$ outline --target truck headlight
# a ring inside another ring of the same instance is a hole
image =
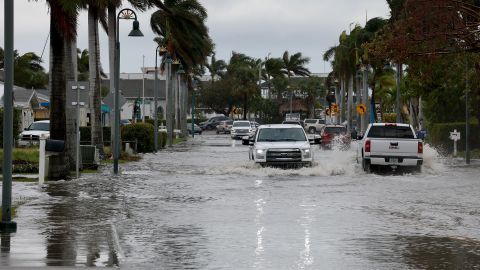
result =
[[[265,153],[266,151],[262,149],[257,149],[256,152],[256,158],[259,159],[264,159],[265,157]]]
[[[304,158],[311,158],[311,153],[310,149],[302,149],[303,157]]]

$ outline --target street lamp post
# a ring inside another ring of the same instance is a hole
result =
[[[116,27],[115,54],[115,83],[114,88],[115,92],[114,99],[114,115],[115,113],[114,122],[114,137],[113,150],[114,162],[114,174],[118,174],[118,164],[120,153],[121,144],[120,143],[120,115],[119,100],[120,60],[120,53],[119,30],[119,20],[124,19],[128,20],[130,19],[134,19],[133,24],[133,28],[129,35],[130,36],[138,37],[143,35],[139,28],[139,24],[136,13],[132,9],[126,8],[120,11],[117,16]]]
[[[5,74],[4,95],[3,99],[4,105],[3,148],[4,146],[3,170],[2,201],[2,218],[0,224],[0,232],[16,232],[17,224],[11,220],[11,204],[12,182],[12,155],[13,133],[13,87],[14,67],[13,63],[14,53],[14,0],[5,0],[4,5],[4,19],[5,23],[4,28],[5,38],[4,42]]]
[[[158,96],[158,91],[157,87],[158,83],[158,67],[157,62],[160,46],[159,44],[156,48],[155,53],[155,65],[154,86],[154,149],[156,153],[158,149],[158,102],[157,104]]]
[[[166,83],[167,110],[166,123],[168,142],[168,147],[172,147],[173,143],[174,115],[174,98],[172,86],[172,62],[171,56],[169,52],[167,52],[166,55],[164,62],[165,62],[167,68]]]
[[[77,85],[72,86],[72,90],[76,90],[76,141],[76,178],[79,179],[80,156],[80,90],[84,90],[86,86],[79,86],[77,82]]]
[[[178,94],[179,118],[179,122],[180,126],[179,128],[181,131],[182,136],[186,136],[186,121],[184,121],[184,113],[183,115],[184,107],[184,99],[185,95],[182,90],[182,77],[185,73],[183,66],[180,61],[179,67],[176,73],[177,74],[178,82]]]

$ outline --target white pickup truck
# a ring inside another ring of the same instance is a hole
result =
[[[362,167],[367,172],[371,172],[372,166],[388,166],[394,169],[401,168],[406,168],[420,173],[423,162],[423,144],[422,140],[418,139],[411,125],[395,123],[375,123],[369,125],[364,136],[359,136],[359,146],[357,152],[357,163],[361,160]]]
[[[244,145],[250,144],[249,154],[249,158],[262,166],[272,166],[293,167],[312,166],[313,156],[311,145],[320,143],[320,136],[309,138],[301,126],[294,124],[273,124],[269,125],[263,125],[259,126],[256,133],[253,138],[245,137],[242,139]]]

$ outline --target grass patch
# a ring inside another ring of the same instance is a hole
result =
[[[32,163],[38,163],[39,159],[39,152],[38,147],[36,148],[14,148],[12,154],[12,159],[15,160],[20,160]],[[3,162],[3,149],[0,149],[0,162]]]
[[[473,159],[480,159],[480,149],[472,149],[470,152],[470,157]],[[465,157],[465,152],[463,151],[457,153],[457,157]]]
[[[183,142],[187,141],[187,138],[174,138],[173,143],[174,144],[179,144]]]

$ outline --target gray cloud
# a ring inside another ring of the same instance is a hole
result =
[[[272,57],[280,57],[286,49],[292,53],[301,52],[312,59],[309,67],[312,72],[322,72],[330,70],[329,64],[325,64],[322,59],[323,51],[338,43],[338,37],[341,31],[349,29],[351,22],[364,25],[367,9],[369,17],[388,17],[388,8],[385,0],[366,0],[360,1],[346,0],[229,0],[199,0],[207,9],[209,16],[207,23],[212,38],[216,45],[217,58],[228,60],[232,51],[238,51],[256,58],[265,58],[270,51]],[[49,31],[49,21],[48,6],[44,0],[32,1],[16,1],[15,2],[15,48],[22,53],[32,51],[40,55]],[[151,11],[143,14],[138,14],[141,28],[146,37],[140,38],[131,38],[127,37],[131,22],[122,21],[120,26],[121,56],[121,72],[140,72],[144,54],[146,66],[154,66],[155,46],[153,42],[154,35],[149,25]],[[88,47],[88,39],[86,12],[82,12],[79,22],[78,39],[78,47],[83,49]],[[106,34],[102,32],[101,37],[101,59],[104,70],[108,72],[108,43]],[[0,43],[3,48],[4,40],[3,29],[4,15],[1,11],[0,20],[2,30],[0,36]],[[46,66],[48,65],[48,46],[43,58]],[[0,0],[0,6],[4,7],[4,0]]]

